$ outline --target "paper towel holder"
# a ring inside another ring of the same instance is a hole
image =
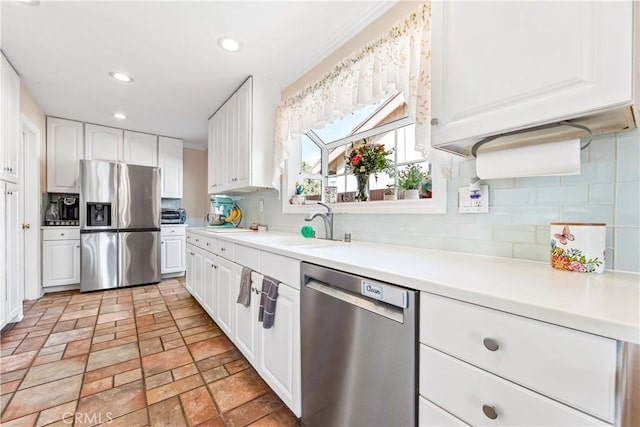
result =
[[[567,121],[560,121],[558,122],[550,123],[522,129],[501,133],[487,137],[477,142],[472,146],[471,151],[472,156],[476,159],[478,149],[482,146],[491,142],[499,138],[504,137],[527,133],[529,132],[543,130],[563,126],[567,126],[572,127],[586,131],[588,134],[589,140],[579,148],[583,150],[589,146],[592,140],[593,134],[590,128],[584,125]]]

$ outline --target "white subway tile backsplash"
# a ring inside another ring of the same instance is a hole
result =
[[[615,214],[616,218],[616,226],[633,226],[637,227],[640,226],[640,182],[623,182],[617,184],[616,203],[616,210]]]
[[[524,205],[529,206],[534,204],[536,199],[536,188],[522,188],[500,189],[490,189],[490,206],[522,206]]]
[[[542,245],[538,244],[513,243],[513,256],[514,258],[538,261],[549,261],[550,244]]]
[[[579,206],[563,206],[561,214],[561,221],[572,222],[588,222],[603,223],[610,225],[614,223],[614,213],[613,206]]]
[[[582,174],[575,176],[486,180],[492,194],[489,214],[458,214],[457,197],[459,187],[469,185],[469,178],[475,175],[475,160],[454,157],[452,163],[452,178],[448,182],[447,213],[435,215],[419,214],[370,215],[348,214],[336,214],[334,234],[339,237],[350,231],[354,240],[367,241],[496,256],[546,261],[548,257],[549,235],[549,223],[557,221],[602,222],[607,223],[607,268],[640,272],[640,130],[597,137],[582,153]],[[238,202],[243,210],[243,226],[256,222],[266,223],[270,229],[298,233],[302,225],[307,225],[302,214],[281,214],[281,203],[274,190],[247,195]],[[321,221],[316,220],[311,224],[322,234],[323,226]],[[258,203],[261,198],[266,203],[264,212],[258,213]]]
[[[634,130],[636,131],[617,134],[617,182],[636,182],[640,181],[640,130]]]
[[[572,186],[566,186],[542,188],[537,188],[536,199],[536,204],[541,206],[575,204],[588,204],[588,185],[574,185]]]
[[[513,224],[511,225],[494,225],[493,230],[493,241],[506,242],[510,242],[535,243],[535,225],[517,225]]]
[[[615,242],[615,269],[619,270],[636,272],[640,271],[640,228],[624,227],[616,227]]]
[[[612,205],[614,201],[615,195],[615,188],[613,183],[608,183],[604,184],[595,184],[589,185],[589,205]]]

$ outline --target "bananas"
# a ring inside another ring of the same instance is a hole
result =
[[[228,216],[225,220],[226,223],[229,223],[234,222],[240,220],[241,216],[241,210],[236,206],[234,206],[231,210]]]

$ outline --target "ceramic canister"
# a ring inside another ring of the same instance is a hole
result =
[[[550,261],[553,268],[575,272],[592,273],[602,273],[605,267],[606,223],[584,223],[552,222],[550,226],[551,243],[550,256]]]

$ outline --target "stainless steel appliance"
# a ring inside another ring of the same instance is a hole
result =
[[[351,426],[417,426],[417,357],[418,351],[417,336],[418,292],[404,288],[303,262],[301,269],[302,282],[301,297],[302,387],[302,422],[306,427]]]
[[[79,199],[78,194],[68,194],[50,193],[46,195],[49,205],[45,213],[45,218],[44,225],[49,226],[79,226]]]
[[[81,277],[80,283],[82,292],[158,282],[160,278],[160,179],[159,168],[100,161],[80,160],[81,191],[80,196]]]
[[[184,224],[186,221],[186,212],[184,208],[161,208],[161,224]]]

